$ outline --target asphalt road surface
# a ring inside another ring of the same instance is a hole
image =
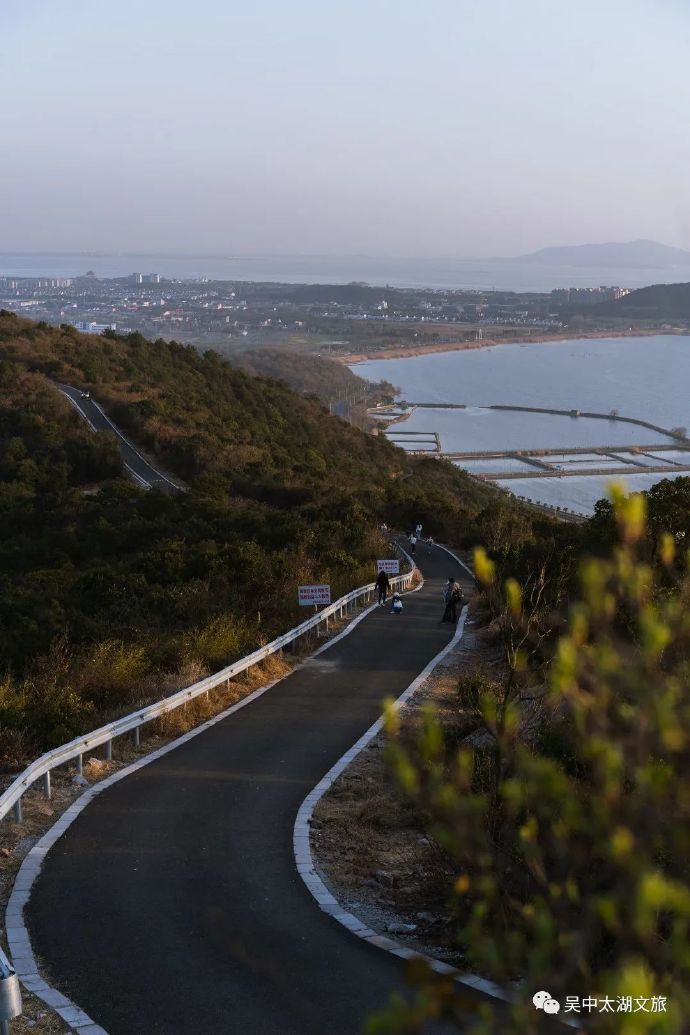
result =
[[[94,431],[109,431],[117,434],[120,451],[125,468],[131,477],[141,486],[147,488],[157,488],[163,492],[174,493],[181,491],[180,486],[164,475],[143,458],[125,438],[100,407],[92,398],[84,398],[82,391],[71,386],[60,384],[58,389],[70,399],[73,404]]]
[[[453,573],[469,588],[467,575],[438,548],[428,557],[425,548],[418,559],[427,579],[422,590],[405,597],[402,616],[380,607],[347,636],[245,708],[107,790],[89,805],[48,854],[26,912],[34,948],[52,981],[112,1035],[357,1035],[371,1012],[385,1005],[392,991],[405,987],[399,960],[353,936],[317,906],[296,871],[292,845],[293,824],[301,802],[318,781],[378,717],[384,697],[399,695],[448,641],[454,627],[441,624],[443,581]]]

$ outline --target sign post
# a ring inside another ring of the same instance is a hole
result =
[[[298,602],[300,606],[314,606],[314,611],[318,612],[319,605],[329,605],[331,602],[331,587],[327,584],[319,585],[304,585],[298,587]],[[329,628],[327,615],[325,620],[327,633]],[[319,635],[318,624],[316,631],[318,637]]]
[[[397,559],[383,559],[381,560],[377,560],[377,570],[379,573],[382,571],[389,575],[398,575],[400,572],[400,561]]]
[[[331,590],[330,585],[306,585],[298,587],[298,602],[300,606],[323,605],[327,605],[331,603]]]

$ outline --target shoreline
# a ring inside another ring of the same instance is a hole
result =
[[[331,358],[347,366],[355,366],[367,361],[411,358],[426,355],[459,351],[467,351],[498,346],[540,344],[563,341],[596,340],[658,336],[690,336],[690,330],[677,329],[661,330],[639,329],[627,331],[565,332],[550,334],[535,334],[523,339],[509,341],[504,339],[486,338],[480,341],[394,347],[367,353],[353,353],[331,356]]]

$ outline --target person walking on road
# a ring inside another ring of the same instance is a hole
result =
[[[410,537],[410,551],[411,555],[414,555],[417,541],[417,538],[413,533]]]
[[[443,594],[445,605],[444,613],[441,622],[448,622],[457,623],[457,609],[463,600],[463,592],[460,585],[453,576],[449,576],[448,581],[444,587]]]
[[[422,534],[422,529],[423,527],[421,522],[417,524],[415,531],[415,537],[420,538]]]
[[[429,535],[426,540],[427,550],[427,555],[431,555],[434,544],[434,539]]]
[[[382,570],[378,574],[375,584],[378,591],[378,600],[379,606],[385,605],[390,587],[390,580],[388,574]]]

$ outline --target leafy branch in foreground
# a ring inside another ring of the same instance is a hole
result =
[[[422,1031],[420,1013],[445,1016],[467,1032],[529,1035],[554,1022],[533,1006],[532,996],[544,988],[560,1003],[560,1018],[581,1020],[588,1032],[667,1035],[690,1031],[690,581],[686,557],[679,565],[673,536],[659,539],[655,568],[639,559],[646,532],[644,497],[613,492],[618,540],[609,558],[582,564],[580,598],[571,609],[567,630],[559,640],[536,723],[526,724],[521,694],[504,694],[498,710],[496,692],[488,685],[475,702],[486,736],[452,749],[434,715],[427,715],[423,735],[412,745],[396,737],[391,755],[402,787],[428,815],[432,833],[458,865],[451,903],[467,968],[517,989],[513,1006],[483,1005],[469,1023],[458,1021],[465,1008],[458,992],[436,982],[428,971],[415,979],[421,996],[416,1016],[399,1004],[373,1023],[373,1031]],[[525,615],[520,588],[510,583],[505,600],[516,629]],[[495,581],[491,564],[479,554],[476,571],[487,585]],[[397,720],[391,712],[389,726],[394,733]],[[520,637],[515,664],[520,665]]]

